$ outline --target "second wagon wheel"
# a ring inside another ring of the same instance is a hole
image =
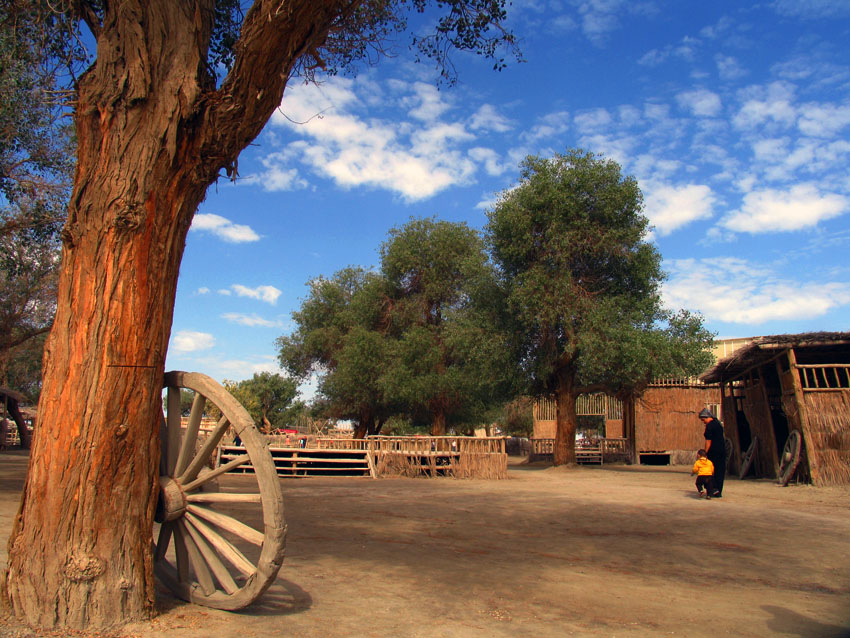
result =
[[[780,460],[780,468],[778,482],[781,486],[786,486],[794,474],[800,462],[802,443],[802,437],[799,429],[795,429],[790,432],[785,444]]]
[[[156,576],[181,599],[222,610],[240,610],[258,598],[274,581],[283,561],[286,529],[281,488],[265,438],[260,434],[245,409],[217,382],[202,373],[166,372],[167,412],[161,435],[160,493],[154,528],[154,565]],[[260,492],[248,488],[242,493],[220,492],[216,490],[216,478],[240,466],[250,467]],[[231,436],[238,436],[245,448],[245,454],[211,470],[209,464],[219,443],[229,430]],[[222,416],[204,441],[198,441],[201,419],[208,401],[217,407]],[[181,428],[181,389],[194,391],[193,402],[186,429]],[[262,528],[258,530],[243,521],[256,518],[257,505],[262,507]]]
[[[753,436],[752,440],[743,457],[739,474],[739,479],[744,479],[751,466],[757,451],[758,436]]]

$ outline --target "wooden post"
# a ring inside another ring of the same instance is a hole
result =
[[[814,485],[820,485],[820,473],[816,454],[810,449],[809,444],[811,442],[810,431],[807,408],[797,366],[796,355],[793,348],[789,348],[787,352],[792,379],[793,389],[795,401],[797,407],[799,424],[806,452],[805,456],[809,465],[809,474]]]
[[[626,439],[627,451],[626,449],[629,464],[639,464],[639,458],[636,439],[636,423],[635,400],[634,395],[631,394],[623,400],[623,423],[624,435]]]

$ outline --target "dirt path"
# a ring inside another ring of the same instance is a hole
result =
[[[212,636],[223,638],[285,636],[293,638],[427,638],[607,636],[760,636],[850,637],[850,488],[777,487],[772,482],[729,480],[723,500],[697,500],[688,468],[607,466],[566,469],[514,465],[507,481],[321,478],[283,481],[289,527],[286,562],[276,583],[261,600],[237,615],[180,603],[162,592],[162,614],[150,623],[129,626],[124,634],[141,638]],[[0,534],[5,540],[15,511],[24,457],[0,454]],[[1,636],[34,635],[9,621]],[[238,488],[244,477],[227,477],[223,488]]]

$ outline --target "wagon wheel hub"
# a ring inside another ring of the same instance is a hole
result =
[[[160,523],[179,519],[186,512],[187,506],[186,496],[179,482],[169,477],[162,476],[159,478],[160,488],[159,497],[155,514],[155,521]]]

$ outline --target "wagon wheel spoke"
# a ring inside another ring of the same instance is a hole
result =
[[[183,486],[183,488],[186,492],[190,492],[200,487],[206,483],[219,476],[226,473],[235,468],[250,462],[250,455],[242,455],[223,465],[207,473],[201,475],[193,481]]]
[[[154,556],[154,561],[156,562],[161,560],[165,557],[171,538],[173,530],[173,524],[168,522],[161,524],[156,544],[156,550]]]
[[[207,508],[190,504],[187,508],[188,512],[207,521],[224,530],[233,534],[246,541],[261,547],[265,536],[260,532],[234,518]]]
[[[229,422],[226,417],[222,416],[217,423],[215,427],[197,453],[179,477],[179,481],[183,484],[193,481],[209,459],[230,426]]]
[[[191,525],[211,546],[216,551],[235,568],[245,576],[249,576],[256,571],[256,566],[237,548],[228,540],[197,518],[190,514],[187,514],[186,519]]]
[[[181,582],[186,583],[190,582],[189,569],[189,561],[188,554],[183,534],[183,531],[179,525],[173,525],[173,534],[178,577]]]
[[[216,579],[225,591],[229,594],[236,592],[239,588],[227,568],[215,552],[204,539],[202,535],[188,517],[186,519],[186,528],[206,564],[212,572]]]
[[[182,434],[181,429],[180,388],[169,387],[167,391],[167,415],[166,422],[167,430],[166,435],[167,439],[166,444],[166,476],[173,476],[181,444],[181,440]]]
[[[206,403],[206,398],[200,393],[196,393],[194,397],[186,430],[183,436],[173,475],[178,476],[182,474],[195,454],[195,444],[196,446],[201,421]]]
[[[181,522],[180,525],[184,543],[186,544],[187,552],[191,566],[204,594],[208,596],[214,593],[216,588],[209,568],[191,534],[185,522]]]
[[[256,493],[225,493],[215,492],[213,493],[197,493],[187,494],[186,499],[188,503],[261,503],[261,495]]]

